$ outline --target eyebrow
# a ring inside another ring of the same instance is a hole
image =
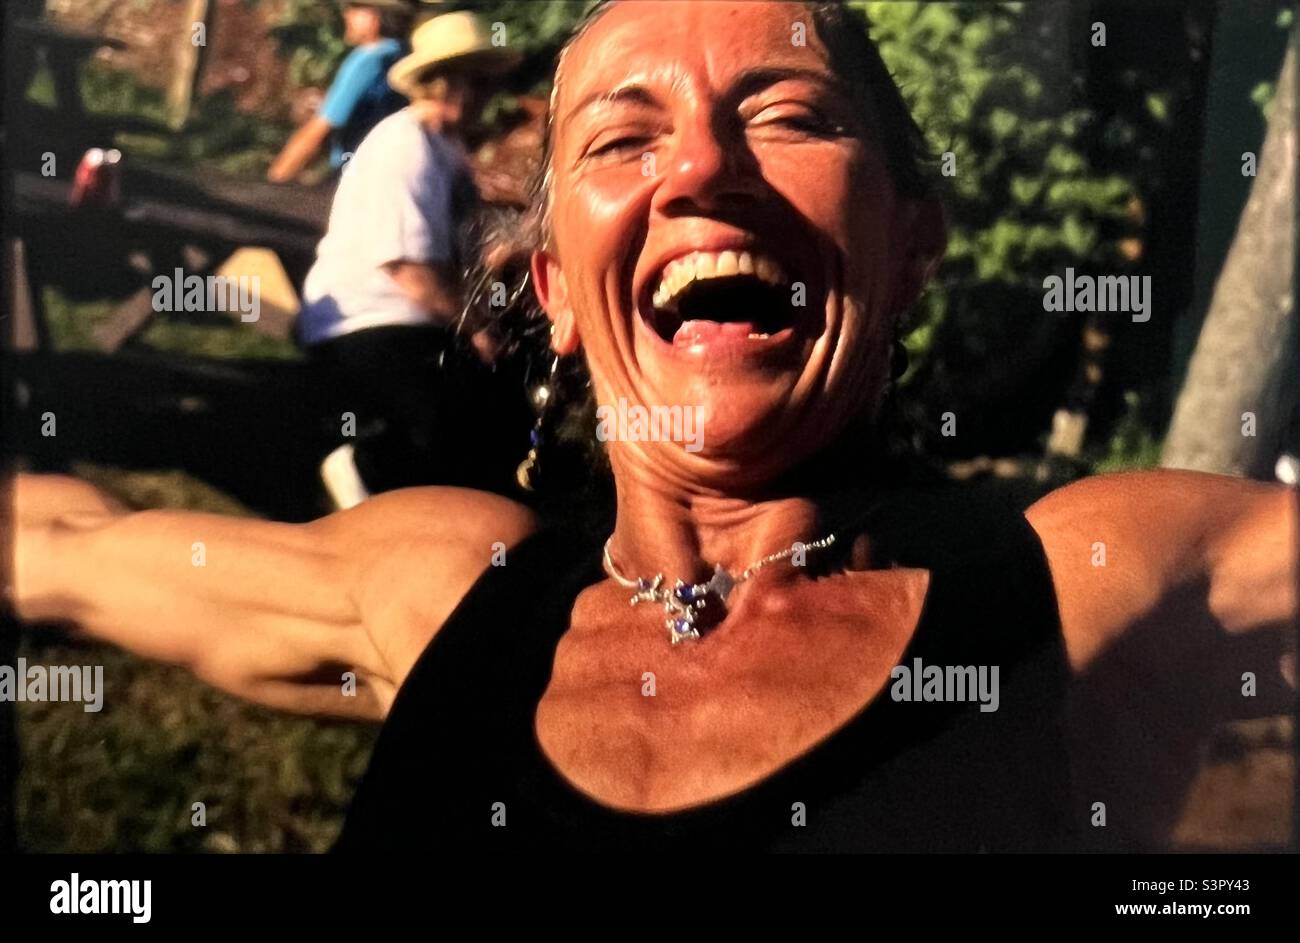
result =
[[[724,96],[729,99],[741,99],[761,89],[785,80],[802,79],[814,81],[827,86],[838,93],[848,95],[849,91],[842,81],[833,73],[802,67],[769,66],[747,70],[738,77]],[[561,120],[561,128],[565,127],[580,114],[592,106],[622,102],[651,106],[656,104],[656,97],[645,84],[634,80],[628,80],[607,91],[597,91],[588,95]]]

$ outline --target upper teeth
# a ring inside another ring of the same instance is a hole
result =
[[[653,303],[656,308],[663,308],[671,302],[692,282],[741,274],[755,276],[764,283],[778,287],[788,284],[786,273],[778,262],[764,255],[741,251],[726,250],[721,252],[694,252],[670,261],[664,270],[653,295]]]

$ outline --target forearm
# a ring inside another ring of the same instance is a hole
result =
[[[431,321],[446,326],[453,324],[460,308],[458,287],[449,267],[407,262],[394,262],[385,266],[385,270],[402,293],[428,313]]]
[[[128,509],[111,495],[80,479],[68,475],[22,473],[14,476],[12,497],[15,521],[19,524],[34,525],[56,520],[87,525],[127,513]]]
[[[329,126],[321,118],[315,118],[292,135],[280,153],[272,163],[267,173],[268,180],[275,183],[286,183],[292,181],[307,167],[320,151],[330,132]]]
[[[89,637],[115,644],[142,656],[185,666],[206,676],[230,671],[235,660],[250,662],[249,647],[282,646],[287,638],[321,632],[323,626],[343,629],[357,620],[337,564],[302,527],[184,512],[148,511],[111,518],[88,527],[57,521],[20,525],[14,559],[14,606],[21,619],[69,621]]]

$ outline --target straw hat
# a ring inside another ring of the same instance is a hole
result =
[[[434,66],[483,74],[500,74],[516,66],[522,57],[518,51],[492,44],[490,31],[485,23],[471,11],[464,10],[436,16],[415,29],[411,39],[411,53],[393,65],[388,73],[388,82],[393,89],[410,97],[417,85],[419,76]]]

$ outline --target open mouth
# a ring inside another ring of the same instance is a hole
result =
[[[661,339],[672,345],[689,347],[721,335],[761,342],[793,326],[796,320],[792,279],[780,263],[765,254],[743,251],[725,250],[720,252],[695,252],[671,261],[651,284],[652,291],[648,306],[643,306],[649,325]]]

